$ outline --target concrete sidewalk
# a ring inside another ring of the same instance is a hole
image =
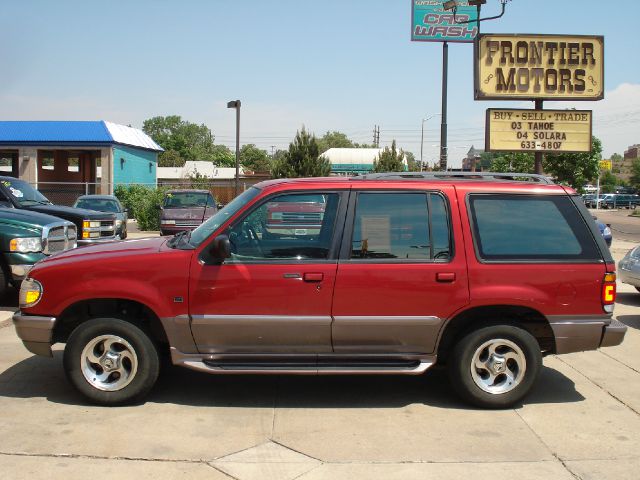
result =
[[[144,405],[112,409],[87,405],[64,379],[59,348],[53,359],[32,356],[19,342],[11,325],[0,327],[0,471],[6,479],[85,479],[95,474],[140,479],[198,478],[250,480],[287,479],[455,479],[471,477],[475,479],[638,479],[640,457],[640,294],[630,287],[620,284],[615,316],[630,327],[623,345],[598,351],[546,358],[537,387],[520,407],[503,411],[476,410],[457,400],[442,370],[432,370],[422,377],[217,377],[168,366]],[[614,241],[612,251],[618,259],[634,244]]]

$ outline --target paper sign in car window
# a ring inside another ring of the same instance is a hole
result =
[[[363,246],[366,245],[368,251],[371,252],[381,253],[383,252],[387,253],[391,250],[390,227],[390,216],[383,216],[363,215],[361,218],[361,227]]]
[[[21,198],[24,196],[22,191],[21,190],[10,187],[10,190],[13,196],[17,198]]]

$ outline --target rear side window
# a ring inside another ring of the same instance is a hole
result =
[[[445,202],[442,196],[437,194],[419,192],[411,193],[390,193],[358,193],[354,223],[350,259],[445,260],[451,256],[448,214]]]
[[[474,239],[479,257],[484,260],[565,261],[601,261],[601,255],[590,231],[569,197],[563,196],[513,195],[469,195],[469,203],[472,216]]]

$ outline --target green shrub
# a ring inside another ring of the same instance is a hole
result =
[[[129,217],[137,220],[139,229],[143,231],[156,231],[160,229],[159,220],[159,206],[161,205],[164,193],[168,189],[164,187],[154,188],[138,185],[117,185],[114,191],[115,195],[129,212]]]

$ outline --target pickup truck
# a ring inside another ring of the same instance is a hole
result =
[[[65,251],[76,247],[77,237],[76,227],[73,223],[45,214],[18,209],[0,208],[0,297],[10,283],[18,289],[21,282],[27,275],[35,263],[55,253]]]
[[[52,204],[48,199],[26,181],[12,177],[0,176],[0,207],[29,210],[61,218],[75,224],[78,234],[77,245],[84,245],[116,240],[116,214],[56,205]]]

